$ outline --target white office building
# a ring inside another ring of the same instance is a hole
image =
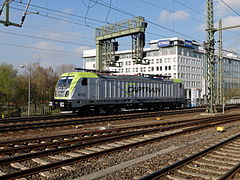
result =
[[[165,39],[154,40],[150,41],[150,48],[143,48],[147,56],[143,59],[147,59],[150,63],[146,65],[133,64],[132,59],[131,50],[123,51],[118,51],[117,54],[120,58],[119,61],[121,65],[120,67],[110,67],[109,70],[117,71],[121,74],[137,74],[139,73],[150,74],[167,75],[174,79],[176,78],[182,80],[186,91],[186,97],[189,99],[194,96],[195,99],[202,99],[206,92],[206,77],[205,59],[203,47],[197,42],[178,38],[169,38]],[[84,64],[84,68],[89,69],[95,69],[96,65],[95,59],[96,55],[96,50],[94,49],[92,50],[86,50],[83,52]],[[238,58],[238,63],[240,63],[239,60]]]

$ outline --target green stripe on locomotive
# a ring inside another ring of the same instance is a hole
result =
[[[69,97],[72,93],[76,85],[80,78],[98,78],[98,75],[96,73],[90,72],[71,72],[67,73],[64,73],[61,75],[59,81],[61,78],[62,77],[73,77],[73,79],[70,85],[69,89],[69,93],[68,97],[60,97],[54,96],[54,99],[69,99]]]

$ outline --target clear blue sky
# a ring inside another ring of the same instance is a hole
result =
[[[79,67],[82,63],[82,51],[85,49],[91,49],[95,47],[95,27],[101,26],[106,24],[120,21],[137,16],[143,16],[149,22],[146,33],[146,41],[168,37],[178,37],[191,40],[194,39],[201,43],[206,40],[205,25],[206,18],[205,14],[206,0],[40,0],[32,0],[28,14],[22,28],[10,26],[6,27],[0,23],[0,47],[1,51],[0,56],[0,62],[6,62],[14,65],[17,69],[22,63],[27,65],[37,62],[44,66],[51,66],[55,67],[62,64],[74,64]],[[225,26],[240,24],[240,5],[239,0],[223,0],[226,4],[219,0],[214,0],[214,9],[216,25],[219,19],[222,19]],[[240,49],[240,34],[239,29],[224,31],[224,48]],[[15,23],[19,23],[22,15],[22,10],[26,7],[27,0],[23,0],[21,5],[18,0],[16,0],[10,4],[11,7],[10,20]],[[120,49],[129,49],[128,44],[122,43]],[[0,18],[4,21],[4,12]]]

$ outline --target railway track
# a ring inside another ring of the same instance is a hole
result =
[[[166,115],[171,115],[189,113],[201,112],[205,109],[198,108],[196,109],[179,110],[171,111],[158,112],[144,113],[139,113],[123,115],[105,116],[101,117],[83,118],[73,118],[66,120],[50,118],[52,119],[50,121],[47,116],[46,119],[38,119],[38,121],[33,123],[23,123],[21,122],[25,122],[24,119],[18,120],[17,122],[17,119],[6,121],[0,121],[0,124],[4,124],[9,123],[9,125],[0,125],[0,133],[17,131],[24,130],[29,130],[43,128],[49,128],[66,126],[83,124],[90,123],[98,123],[112,121],[123,120],[127,120],[135,118],[140,118],[155,117],[161,115],[161,116]],[[27,122],[30,121],[35,121],[35,119],[27,119]],[[37,122],[39,121],[45,121],[43,122]],[[17,123],[15,124],[12,123]]]
[[[93,139],[104,138],[102,137],[113,136],[117,133],[127,133],[130,131],[137,131],[138,129],[157,128],[161,128],[161,131],[174,130],[183,127],[190,127],[204,124],[205,123],[211,123],[225,121],[226,117],[224,116],[219,116],[217,121],[215,117],[210,118],[206,118],[185,120],[178,121],[178,120],[173,121],[157,122],[139,125],[108,129],[104,130],[98,130],[82,132],[68,134],[55,136],[40,137],[38,138],[25,139],[10,141],[0,142],[0,154],[7,153],[12,152],[10,153],[14,153],[25,150],[23,151],[38,149],[41,147],[43,148],[51,146],[55,147],[62,145],[70,145],[74,143],[78,143],[80,138],[82,142],[84,138],[89,141]],[[228,116],[228,120],[235,119],[239,115]]]
[[[89,142],[85,141],[81,141],[77,144],[73,144],[66,146],[59,147],[59,143],[57,148],[51,147],[48,149],[44,146],[45,150],[35,151],[31,151],[30,153],[26,153],[10,157],[6,157],[0,160],[0,171],[0,179],[13,179],[39,173],[43,176],[51,177],[55,175],[49,172],[50,169],[54,169],[58,168],[67,170],[68,171],[74,170],[74,167],[68,165],[92,157],[98,156],[123,149],[132,147],[154,141],[169,137],[174,136],[209,127],[210,126],[215,126],[220,124],[234,121],[239,120],[240,116],[234,116],[230,118],[226,117],[220,120],[218,116],[217,123],[210,120],[203,125],[203,121],[198,124],[194,123],[191,127],[190,124],[186,124],[180,128],[179,124],[175,125],[176,129],[172,127],[166,127],[164,132],[164,127],[160,128],[154,128],[143,130],[134,131],[125,133],[121,132],[100,138],[97,138]],[[52,161],[45,161],[46,157]],[[32,168],[27,165],[29,165],[34,164]],[[7,172],[5,171],[7,167]]]
[[[240,166],[240,134],[232,137],[219,143],[201,151],[193,155],[174,163],[146,176],[142,177],[141,180],[154,179],[174,180],[179,179],[177,180],[186,179],[213,179],[224,180],[229,178],[233,178],[235,174],[239,172]]]
[[[140,118],[155,117],[160,116],[173,115],[189,113],[204,112],[206,108],[197,107],[199,108],[189,108],[178,110],[170,111],[150,112],[152,113],[146,112],[148,113],[144,112],[139,113],[139,112],[132,114],[115,115],[107,116],[101,116],[80,118],[74,115],[49,116],[34,117],[20,118],[16,118],[0,120],[0,133],[19,131],[29,130],[48,128],[60,127],[67,126],[84,124],[91,123],[97,123],[113,121],[122,120],[128,120],[134,118]],[[227,107],[228,108],[235,108],[239,106],[237,105],[232,105]],[[6,124],[8,125],[3,125]]]

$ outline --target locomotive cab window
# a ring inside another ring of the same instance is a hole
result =
[[[57,87],[69,87],[74,77],[72,76],[64,76],[60,78],[57,83]]]
[[[82,81],[82,86],[87,86],[88,84],[88,79],[87,78],[83,78]]]

